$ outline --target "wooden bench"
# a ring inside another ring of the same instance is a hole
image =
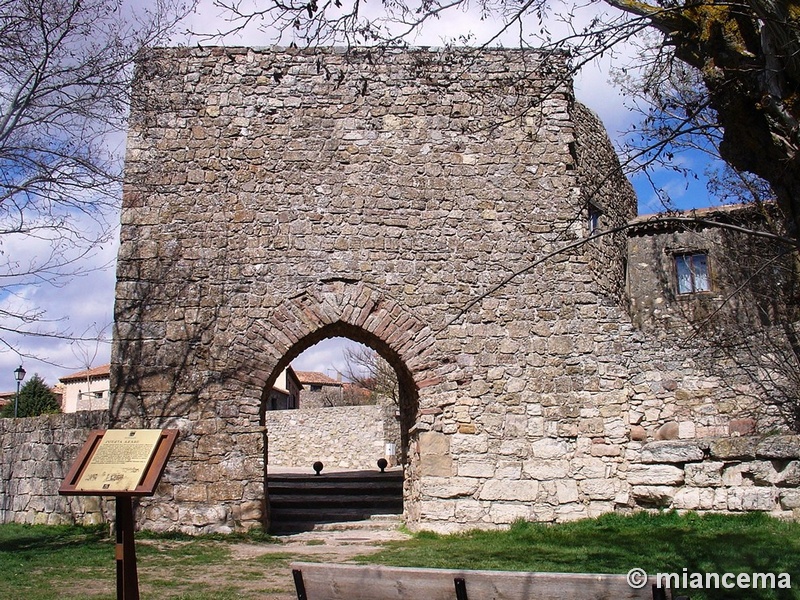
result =
[[[543,573],[387,567],[374,565],[355,565],[295,562],[291,564],[298,600],[584,600],[672,600],[672,591],[655,586],[655,578],[651,577],[643,589],[634,589],[629,586],[625,575]]]

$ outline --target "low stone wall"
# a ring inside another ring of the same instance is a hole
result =
[[[559,522],[598,516],[609,511],[627,512],[644,509],[727,512],[762,511],[781,518],[800,519],[800,435],[762,435],[711,437],[682,440],[632,441],[617,445],[578,440],[572,445],[566,440],[543,438],[531,443],[533,458],[518,460],[512,453],[516,449],[510,443],[502,449],[507,455],[497,462],[490,456],[487,436],[425,432],[419,435],[417,449],[425,455],[422,490],[412,486],[412,493],[423,493],[438,499],[421,501],[425,529],[448,533],[465,529],[465,525],[490,528],[506,526],[518,519],[546,522]]]
[[[326,468],[375,469],[377,459],[384,457],[385,447],[384,424],[384,413],[381,406],[367,405],[293,410],[267,411],[265,420],[268,442],[268,462],[270,466],[311,468],[312,464],[318,460],[323,462]]]
[[[0,498],[0,523],[57,524],[90,524],[106,521],[113,510],[113,500],[108,501],[100,497],[58,496],[58,489],[91,430],[108,428],[109,419],[107,410],[101,410],[15,419],[0,419],[0,482],[2,486]]]
[[[657,441],[642,445],[637,462],[630,465],[627,475],[632,502],[635,506],[666,508],[682,510],[736,512],[743,511],[764,511],[783,518],[800,519],[800,436],[777,435],[718,438],[692,441]]]
[[[486,448],[475,446],[473,458],[453,460],[447,436],[425,431],[419,440],[429,453],[440,452],[438,464],[458,476],[427,478],[428,490],[442,497],[435,508],[451,511],[438,529],[456,529],[459,517],[477,527],[496,526],[521,518],[550,522],[592,516],[613,510],[662,509],[725,512],[763,511],[777,517],[800,520],[800,435],[751,435],[650,441],[630,441],[611,454],[603,443],[571,452],[554,439],[535,442],[536,458],[519,463],[510,459],[497,467],[481,457]],[[0,419],[0,523],[100,523],[112,517],[113,500],[96,497],[60,497],[57,490],[91,430],[108,428],[108,416],[106,410],[20,419]],[[309,468],[316,459],[324,462],[327,468],[372,468],[385,451],[384,416],[380,405],[268,412],[269,465]],[[175,512],[173,525],[185,530],[196,530],[197,518]],[[144,507],[138,516],[139,526],[151,529],[158,519]],[[455,434],[452,439],[461,446],[481,436]],[[150,510],[166,510],[169,504],[161,498]],[[209,484],[197,481],[194,485],[204,489]],[[514,496],[515,501],[496,501]]]

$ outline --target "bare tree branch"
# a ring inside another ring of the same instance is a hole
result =
[[[109,217],[116,215],[121,189],[122,158],[113,138],[121,138],[127,116],[128,86],[134,59],[142,48],[163,41],[193,6],[193,0],[157,0],[152,9],[132,7],[120,0],[0,0],[0,201],[0,293],[4,307],[0,315],[2,343],[19,351],[12,335],[70,337],[70,332],[52,328],[60,319],[48,319],[41,310],[13,302],[17,291],[30,286],[59,286],[94,269],[107,268],[107,264],[93,265],[103,244],[109,242],[115,231]]]

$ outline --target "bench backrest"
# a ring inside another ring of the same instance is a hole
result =
[[[634,589],[629,586],[625,575],[542,573],[389,567],[374,565],[353,565],[310,563],[291,563],[297,583],[297,571],[303,576],[297,588],[304,587],[305,598],[298,594],[299,600],[454,600],[458,598],[454,583],[455,579],[462,579],[466,593],[459,597],[471,600],[654,600],[653,577],[643,589]],[[668,590],[656,589],[656,599],[670,600],[672,596]]]

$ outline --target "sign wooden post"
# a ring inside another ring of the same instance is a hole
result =
[[[135,524],[133,510],[133,497],[153,495],[163,473],[168,459],[177,440],[177,430],[122,429],[118,430],[93,430],[77,457],[59,490],[60,495],[85,495],[114,496],[116,501],[116,545],[115,550],[118,600],[139,600],[139,595],[134,536]]]

